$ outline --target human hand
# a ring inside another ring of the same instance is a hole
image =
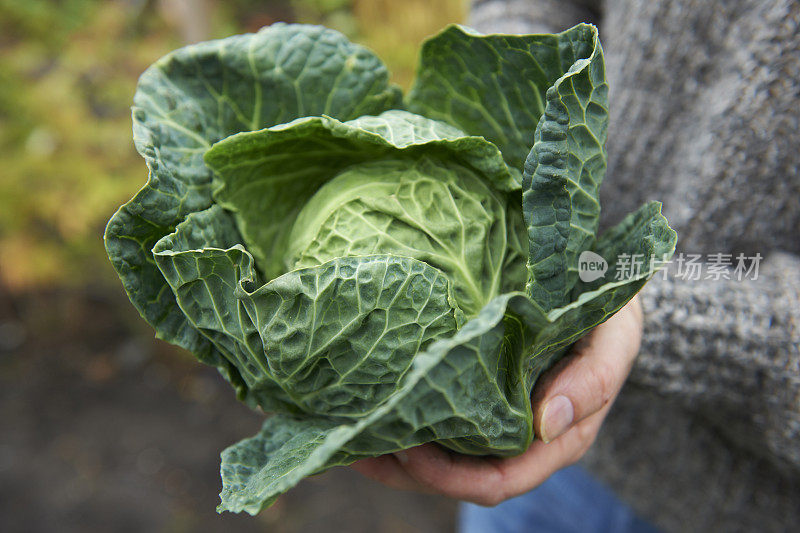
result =
[[[534,389],[532,397],[535,433],[538,437],[527,451],[516,457],[504,458],[469,456],[449,451],[433,442],[392,454],[359,460],[351,466],[364,475],[393,488],[439,494],[483,505],[492,506],[533,489],[557,471],[578,461],[592,445],[603,421],[629,373],[640,346],[643,322],[641,305],[637,296],[613,317],[597,327],[574,346],[572,352],[544,374]]]

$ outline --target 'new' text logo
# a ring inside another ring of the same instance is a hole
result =
[[[579,278],[584,282],[588,283],[596,280],[604,276],[608,269],[608,263],[602,256],[590,251],[585,251],[580,254],[578,264]]]

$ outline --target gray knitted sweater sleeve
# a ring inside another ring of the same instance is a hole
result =
[[[599,24],[605,49],[610,86],[609,171],[602,191],[605,223],[612,223],[647,199],[662,199],[666,215],[679,234],[679,253],[763,255],[757,280],[682,280],[672,276],[654,278],[642,292],[646,318],[643,348],[629,380],[634,391],[623,397],[605,432],[627,433],[623,441],[609,436],[615,446],[599,445],[600,452],[627,456],[593,461],[601,470],[611,461],[645,476],[649,468],[635,465],[653,461],[653,453],[673,453],[673,457],[692,457],[692,434],[678,435],[673,432],[712,428],[720,448],[714,457],[731,455],[728,464],[752,464],[763,459],[794,481],[769,498],[786,501],[786,505],[770,508],[771,515],[798,507],[800,468],[800,148],[800,4],[794,0],[665,0],[657,3],[649,0],[486,0],[473,2],[471,25],[484,32],[558,32],[582,20]],[[686,521],[655,520],[663,526],[690,530],[724,523],[725,501],[698,507],[692,518],[689,500],[703,501],[696,475],[683,479],[676,464],[670,482],[687,486],[662,492],[687,501],[680,507]],[[648,435],[630,433],[630,422],[638,419],[642,427],[668,426],[670,418],[696,421],[675,423],[670,445],[648,441]],[[619,484],[640,489],[668,483],[663,478],[637,484],[621,475]],[[740,476],[742,485],[768,478],[762,468],[757,475]],[[740,504],[739,514],[766,512],[756,501],[749,510]],[[665,506],[650,502],[637,507],[658,514]],[[747,488],[759,495],[759,486]]]
[[[654,278],[643,292],[643,306],[646,310],[646,324],[642,351],[630,378],[632,382],[674,397],[687,409],[695,411],[713,424],[735,444],[745,446],[756,454],[767,454],[800,470],[800,261],[796,256],[775,252],[763,262],[757,279],[744,281],[726,280],[701,282]]]

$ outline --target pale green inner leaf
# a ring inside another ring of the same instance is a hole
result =
[[[518,207],[508,205],[500,194],[496,193],[471,169],[455,163],[423,157],[418,159],[385,160],[352,166],[321,188],[308,202],[298,216],[290,237],[289,259],[296,259],[295,266],[316,265],[336,257],[385,253],[416,258],[442,270],[450,278],[457,303],[469,315],[474,315],[501,290],[505,276],[517,282],[524,274],[519,273],[520,262],[506,259],[509,249],[507,210],[519,211]]]
[[[496,147],[482,138],[467,136],[451,126],[403,111],[394,110],[375,116],[367,116],[343,123],[328,117],[312,117],[260,131],[233,136],[215,145],[206,155],[206,161],[216,173],[219,181],[215,196],[218,203],[233,212],[248,248],[267,277],[274,277],[286,271],[289,232],[299,212],[320,187],[348,166],[362,162],[403,157],[419,157],[428,156],[458,161],[477,172],[492,188],[502,191],[519,189],[519,177],[506,166]]]

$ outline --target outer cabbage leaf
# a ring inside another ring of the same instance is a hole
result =
[[[669,226],[661,213],[662,203],[654,201],[645,204],[636,211],[628,215],[617,225],[601,235],[592,251],[605,259],[610,266],[604,276],[588,283],[579,280],[573,290],[572,300],[577,299],[582,293],[599,289],[611,280],[617,281],[639,276],[644,272],[657,270],[670,259],[674,251],[678,235]]]
[[[607,95],[603,57],[596,30],[593,26],[581,25],[556,36],[566,43],[560,48],[572,51],[575,63],[546,93],[546,107],[535,131],[534,144],[526,161],[523,176],[523,211],[529,230],[530,247],[528,293],[544,307],[551,310],[569,303],[572,290],[578,280],[578,255],[594,245],[600,216],[599,188],[606,171]]]
[[[469,134],[483,136],[498,146],[510,167],[521,169],[534,141],[534,132],[545,110],[547,90],[578,62],[590,56],[599,44],[596,39],[597,31],[592,25],[580,24],[560,34],[526,35],[484,35],[462,26],[452,25],[423,43],[415,84],[405,101],[410,111],[453,124]]]
[[[506,166],[496,147],[480,137],[468,136],[449,125],[402,111],[392,110],[377,116],[367,116],[344,123],[327,116],[306,118],[260,131],[235,135],[216,144],[206,153],[206,162],[216,172],[219,182],[215,195],[218,204],[233,212],[248,249],[255,257],[258,265],[267,277],[276,277],[291,267],[295,258],[286,254],[292,225],[301,209],[320,187],[348,166],[362,162],[390,158],[426,155],[460,162],[476,170],[497,190],[518,189],[519,177]]]
[[[388,84],[388,72],[379,59],[363,47],[349,43],[340,33],[320,27],[276,24],[255,33],[197,44],[174,51],[153,64],[140,78],[133,104],[134,141],[150,172],[147,184],[114,214],[105,231],[106,250],[134,306],[155,329],[158,337],[190,350],[203,361],[217,365],[242,393],[241,382],[209,341],[194,328],[177,305],[176,300],[153,261],[151,250],[157,241],[176,227],[188,214],[208,208],[212,202],[211,171],[203,164],[203,154],[211,144],[236,132],[258,129],[309,115],[326,114],[344,120],[381,112],[398,104],[401,92]]]
[[[266,411],[321,414],[333,417],[362,417],[393,392],[400,377],[407,371],[416,353],[436,338],[451,335],[456,330],[455,310],[446,277],[437,269],[410,258],[385,255],[353,258],[338,258],[319,266],[294,270],[262,285],[254,269],[252,256],[239,244],[213,238],[233,234],[233,224],[221,208],[215,206],[206,211],[190,215],[173,233],[163,238],[154,249],[155,258],[187,319],[219,350],[242,377],[250,393]]]
[[[505,455],[516,455],[527,449],[533,437],[529,395],[538,377],[558,359],[572,343],[622,308],[642,287],[653,274],[648,258],[671,253],[675,244],[675,235],[658,209],[647,207],[637,215],[645,230],[632,233],[624,229],[631,226],[626,221],[610,232],[612,236],[625,236],[630,248],[647,254],[646,267],[635,276],[606,284],[582,294],[572,304],[547,313],[524,293],[509,293],[497,297],[450,338],[436,342],[415,357],[411,370],[404,376],[396,391],[373,412],[358,420],[341,423],[326,417],[296,417],[282,414],[268,419],[258,434],[227,449],[222,454],[223,488],[219,510],[256,514],[305,477],[335,466],[349,464],[360,458],[389,453],[434,440],[461,453]]]
[[[409,110],[450,123],[473,135],[481,135],[498,146],[511,168],[524,168],[523,209],[529,232],[530,251],[528,293],[547,310],[565,305],[577,280],[577,258],[581,251],[591,248],[596,235],[600,210],[598,190],[606,171],[607,90],[602,49],[595,26],[581,24],[555,35],[484,35],[453,25],[423,44],[417,80],[406,100]]]
[[[450,339],[440,341],[416,356],[412,368],[389,399],[371,414],[355,422],[342,424],[325,418],[301,418],[279,415],[267,420],[259,434],[223,451],[222,458],[223,489],[218,510],[243,511],[255,514],[305,477],[336,465],[348,464],[361,457],[378,455],[434,440],[445,442],[459,439],[472,449],[481,448],[485,453],[490,442],[492,453],[519,453],[531,440],[530,403],[524,390],[519,367],[521,345],[504,342],[506,330],[503,319],[510,294],[494,301]],[[518,293],[517,298],[528,301],[526,297]],[[545,321],[544,314],[540,312],[538,318]]]

